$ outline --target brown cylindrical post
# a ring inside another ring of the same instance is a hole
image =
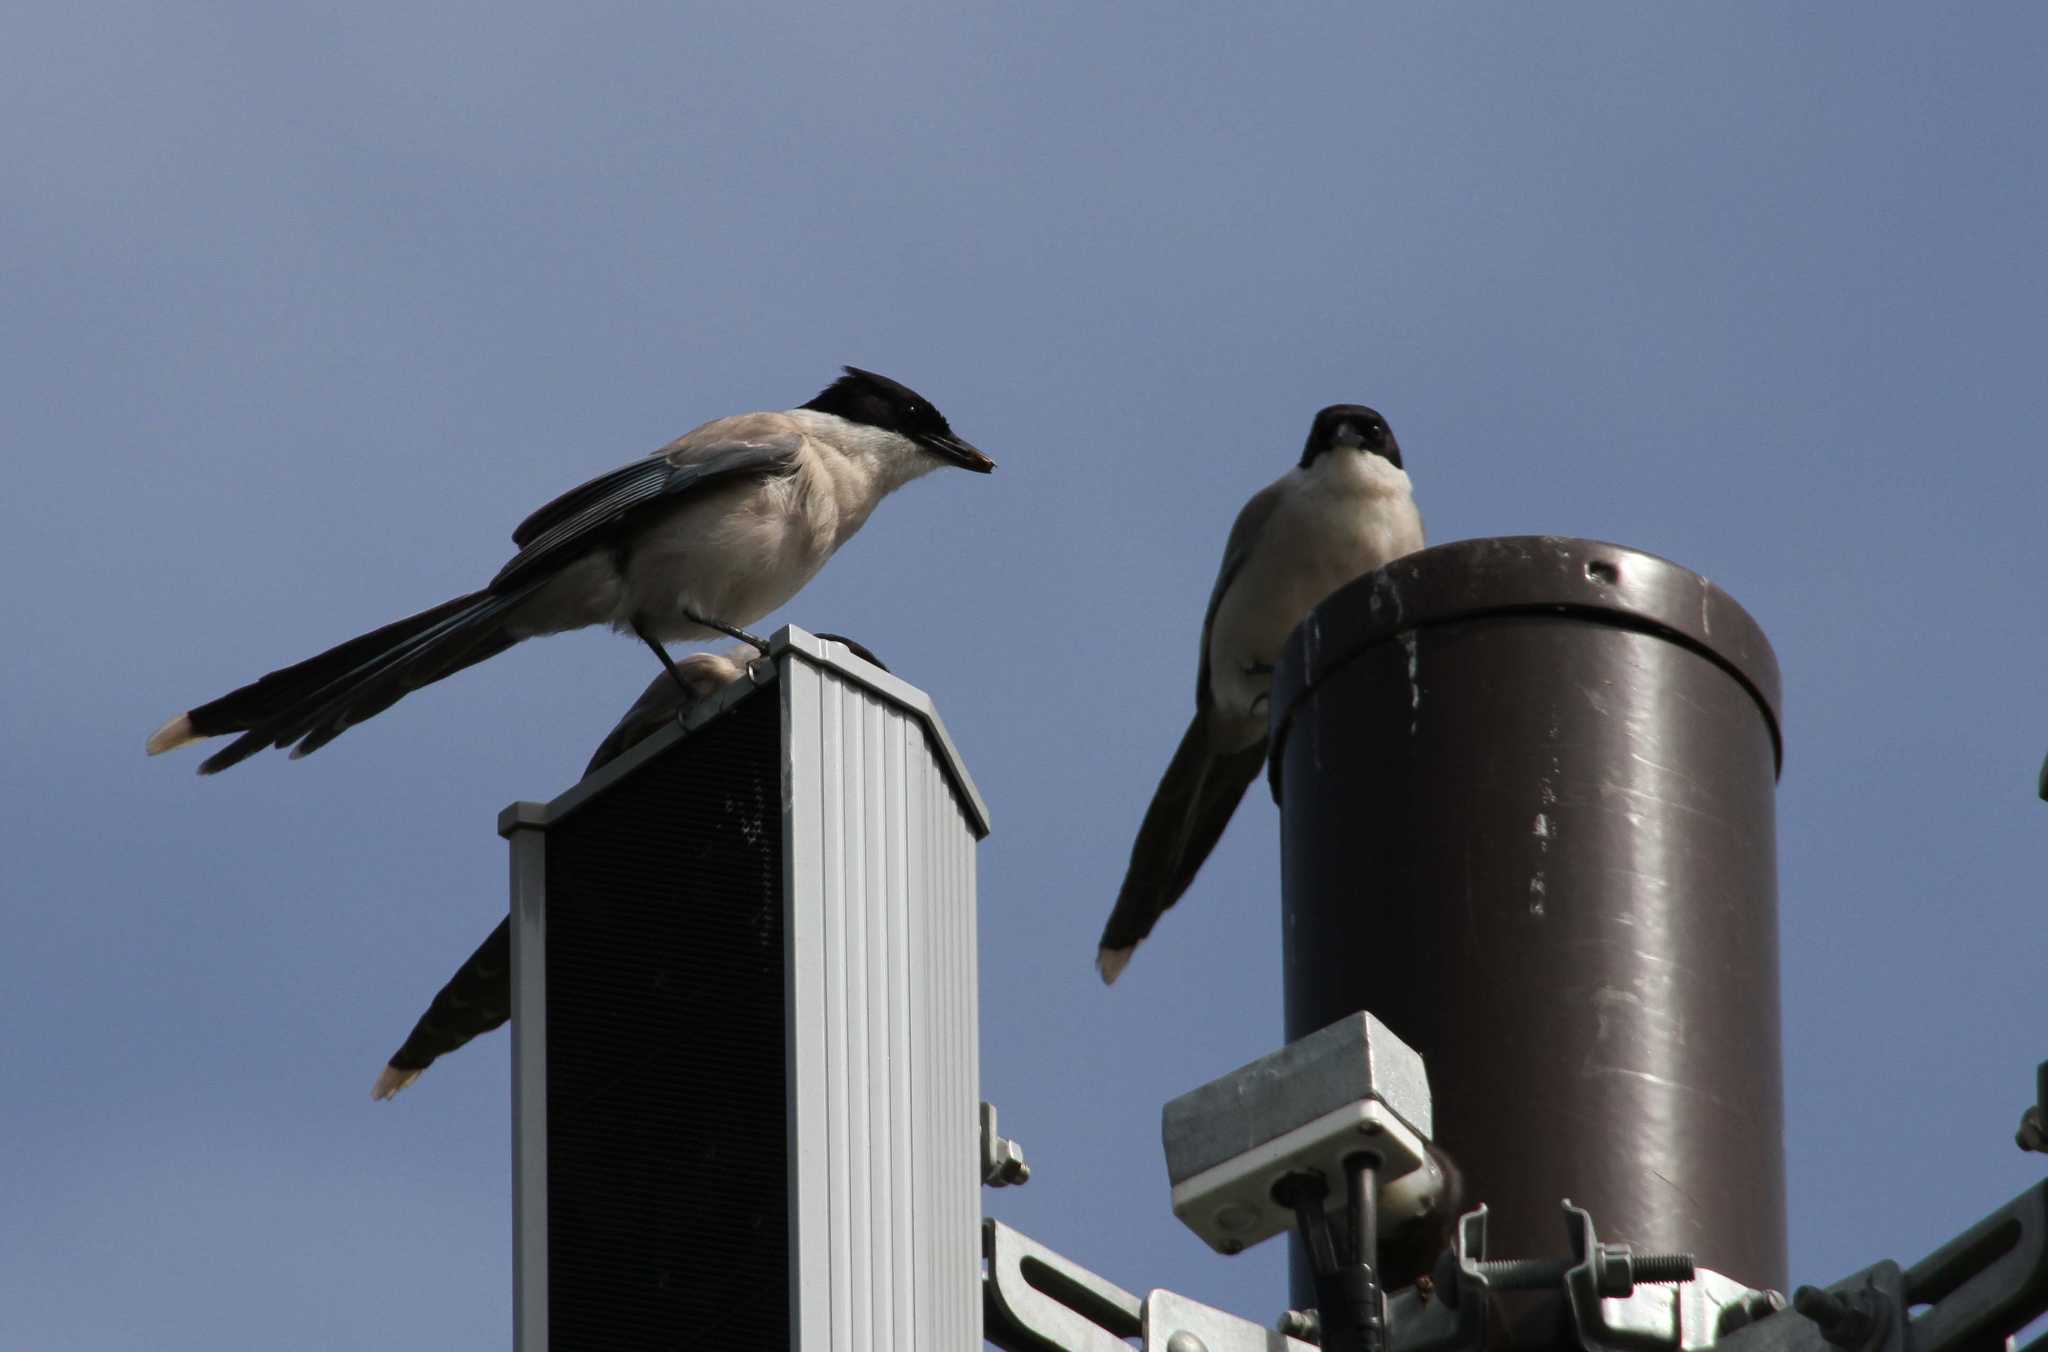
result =
[[[1464,1169],[1467,1204],[1489,1204],[1489,1249],[1499,1257],[1541,1257],[1565,1252],[1564,1197],[1590,1210],[1602,1239],[1697,1255],[1699,1263],[1754,1286],[1783,1287],[1786,1263],[1773,793],[1781,756],[1779,671],[1766,638],[1747,612],[1704,578],[1641,551],[1584,540],[1524,536],[1450,543],[1403,559],[1330,597],[1294,634],[1275,674],[1271,784],[1281,806],[1287,1038],[1300,1038],[1355,1010],[1368,1009],[1427,1058],[1438,1139]],[[1295,1300],[1312,1301],[1313,1281],[1296,1261]]]

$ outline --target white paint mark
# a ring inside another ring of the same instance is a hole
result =
[[[1410,735],[1415,736],[1419,729],[1419,711],[1421,696],[1419,680],[1419,634],[1412,629],[1401,632],[1400,637],[1407,654],[1407,674],[1409,686],[1411,714]]]
[[[1598,1075],[1616,1075],[1631,1078],[1669,1089],[1679,1089],[1683,1087],[1677,1081],[1649,1072],[1622,1067],[1585,1064],[1581,1069],[1581,1074],[1589,1078]]]
[[[1538,839],[1547,841],[1550,835],[1550,827],[1548,818],[1546,813],[1539,812],[1534,818],[1533,827],[1533,833]]]
[[[1529,912],[1532,917],[1542,918],[1545,914],[1546,883],[1540,872],[1531,877],[1529,884]]]
[[[1639,1010],[1643,1007],[1641,998],[1632,992],[1603,986],[1594,993],[1594,1009],[1596,1020],[1595,1042],[1604,1041],[1609,1033],[1609,1010],[1616,1005],[1627,1005]]]

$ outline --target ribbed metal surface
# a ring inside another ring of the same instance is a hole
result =
[[[794,992],[792,1108],[799,1121],[795,1216],[801,1328],[832,1331],[819,1345],[853,1352],[957,1349],[980,1344],[977,1019],[974,851],[976,832],[920,721],[902,707],[829,671],[799,664],[787,670],[785,686],[792,793],[788,818]]]
[[[788,1268],[780,728],[773,692],[747,699],[670,755],[650,760],[548,829],[546,857],[547,1270],[550,1347],[560,1349],[701,1347],[712,1330],[733,1328],[735,1294],[772,1295],[782,1290]],[[785,1329],[772,1322],[745,1339],[751,1347],[787,1346]]]

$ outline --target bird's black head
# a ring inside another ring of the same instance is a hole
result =
[[[1381,456],[1398,468],[1403,466],[1400,448],[1388,424],[1374,409],[1359,405],[1339,404],[1324,408],[1317,414],[1299,464],[1306,469],[1323,452],[1341,448],[1352,448]]]
[[[996,463],[967,442],[953,434],[947,421],[933,404],[903,384],[879,374],[849,366],[844,368],[845,374],[801,407],[809,410],[835,415],[848,421],[897,433],[951,463],[983,474],[992,471]]]

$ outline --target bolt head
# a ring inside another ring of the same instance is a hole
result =
[[[1206,1343],[1194,1333],[1186,1330],[1178,1330],[1165,1341],[1166,1352],[1208,1352]]]
[[[1215,1212],[1212,1219],[1216,1227],[1226,1232],[1240,1232],[1250,1230],[1260,1221],[1262,1213],[1259,1209],[1239,1202],[1234,1202],[1222,1207]]]

